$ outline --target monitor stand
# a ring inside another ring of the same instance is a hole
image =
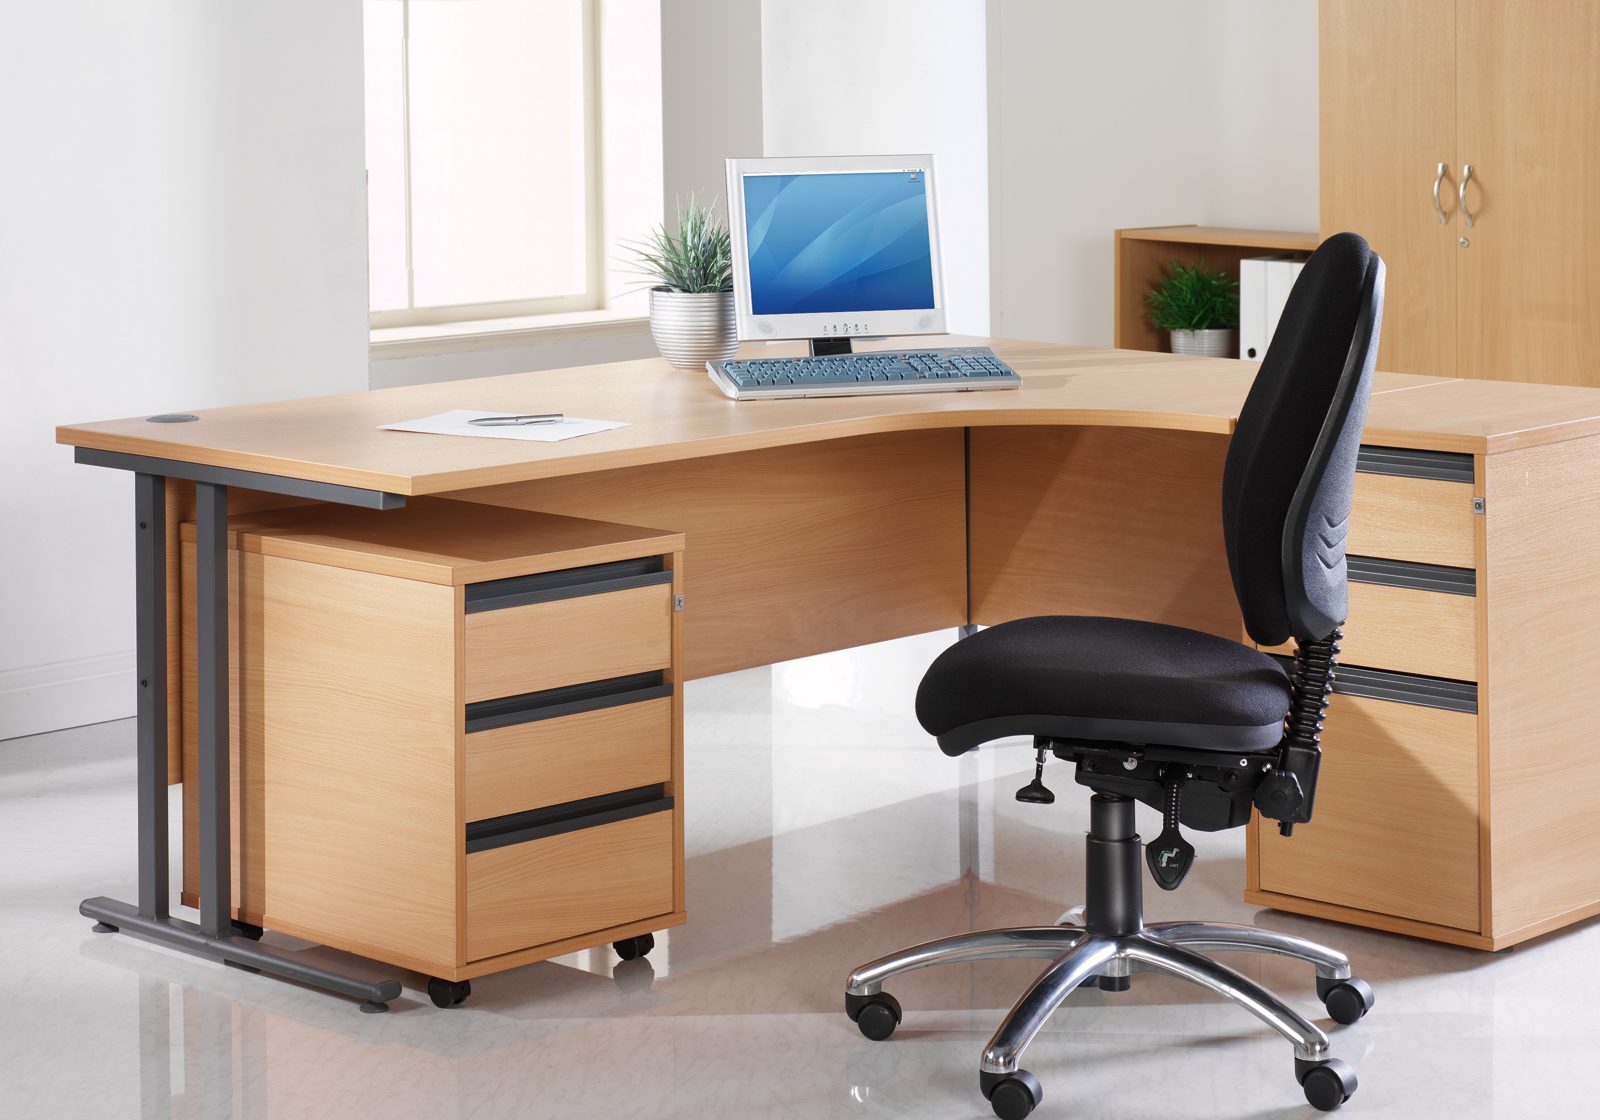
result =
[[[809,339],[810,352],[811,356],[829,356],[853,353],[851,339],[847,337],[827,337]]]

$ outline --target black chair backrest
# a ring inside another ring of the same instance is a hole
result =
[[[1290,294],[1230,442],[1223,481],[1223,524],[1232,578],[1248,632],[1257,643],[1275,646],[1291,637],[1307,641],[1323,640],[1345,620],[1348,606],[1345,550],[1357,457],[1378,346],[1384,289],[1384,263],[1359,235],[1342,232],[1325,240],[1307,261]]]

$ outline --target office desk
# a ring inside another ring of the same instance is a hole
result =
[[[155,804],[169,772],[182,774],[198,817],[198,874],[186,867],[186,886],[216,882],[219,837],[204,808],[226,792],[227,682],[206,666],[225,630],[226,577],[199,552],[195,727],[178,712],[176,523],[194,510],[197,539],[217,542],[229,515],[296,500],[394,508],[421,494],[658,528],[685,533],[683,650],[690,678],[936,629],[1050,612],[1129,615],[1242,637],[1220,538],[1220,481],[1227,440],[1256,368],[1240,361],[966,338],[992,347],[1026,379],[1021,391],[756,402],[729,402],[703,377],[654,360],[204,411],[193,424],[153,424],[138,418],[60,428],[81,461],[136,471],[140,532],[140,704],[142,872],[157,876]],[[1600,829],[1600,764],[1587,749],[1587,665],[1573,653],[1600,629],[1600,391],[1378,374],[1368,422],[1350,551],[1369,560],[1354,577],[1347,701],[1334,703],[1316,824],[1291,842],[1252,828],[1246,897],[1269,905],[1477,947],[1496,949],[1600,911],[1600,874],[1564,854]],[[458,439],[377,430],[380,425],[454,407],[564,413],[628,421],[629,427],[554,444]],[[224,913],[209,914],[200,888],[202,951],[228,949]],[[141,910],[166,888],[155,881],[141,888]]]

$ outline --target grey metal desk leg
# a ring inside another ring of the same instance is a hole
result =
[[[958,845],[961,876],[971,879],[980,878],[982,851],[980,833],[980,815],[979,794],[980,766],[977,752],[971,751],[958,758]]]
[[[168,864],[168,744],[165,537],[165,478],[141,473],[135,475],[136,550],[137,796],[139,912],[148,918],[169,917],[170,894]]]
[[[138,916],[149,919],[166,920],[170,912],[168,809],[166,598],[165,550],[165,478],[141,472],[134,475],[136,538],[136,760]],[[95,925],[96,932],[116,932],[120,927],[103,918]]]
[[[96,920],[96,931],[129,933],[194,955],[240,965],[363,1000],[362,1011],[383,1011],[402,991],[398,980],[361,977],[325,969],[291,953],[235,936],[232,924],[228,656],[227,486],[197,480],[197,624],[198,644],[201,924],[170,917],[170,888],[168,879],[167,782],[165,479],[161,476],[138,472],[136,479],[137,666],[139,683],[137,744],[139,827],[139,906],[100,896],[82,901],[79,913]]]
[[[216,483],[196,482],[196,600],[197,646],[199,853],[200,932],[211,938],[232,934],[231,817],[229,735],[229,605],[227,535],[227,487]]]
[[[332,972],[235,935],[232,921],[229,657],[229,578],[227,541],[228,487],[220,483],[196,481],[196,589],[198,728],[200,896],[201,913],[198,934],[216,941],[221,959],[363,999],[362,1011],[382,1011],[400,992],[399,981],[372,982]]]
[[[980,875],[981,850],[978,831],[979,819],[978,790],[978,753],[969,751],[959,757],[958,827],[960,870],[963,878],[974,879]],[[976,624],[966,623],[958,627],[958,641],[972,637],[980,630]],[[975,905],[975,898],[970,900]]]

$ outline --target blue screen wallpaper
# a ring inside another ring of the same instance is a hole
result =
[[[914,172],[864,172],[780,175],[750,175],[743,178],[752,310],[755,316],[933,308],[934,302],[931,252],[924,175]]]

